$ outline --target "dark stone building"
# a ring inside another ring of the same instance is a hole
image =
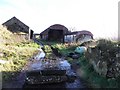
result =
[[[55,24],[51,26],[42,32],[40,33],[41,39],[45,40],[54,41],[64,42],[64,35],[68,33],[68,29],[64,26],[59,24]]]
[[[12,18],[2,24],[2,25],[7,27],[7,29],[14,33],[21,33],[19,32],[25,33],[29,33],[29,27],[22,22],[18,19],[16,17],[12,17]]]

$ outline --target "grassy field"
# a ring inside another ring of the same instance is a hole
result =
[[[23,37],[16,34],[14,34],[8,31],[5,27],[1,26],[0,27],[0,60],[5,61],[7,62],[3,64],[4,63],[0,63],[0,71],[3,72],[2,75],[3,81],[6,80],[12,79],[12,77],[17,76],[15,75],[19,74],[19,71],[20,73],[22,69],[29,60],[29,58],[31,58],[36,52],[37,54],[37,48],[39,48],[39,45],[38,45],[32,41],[27,40]]]

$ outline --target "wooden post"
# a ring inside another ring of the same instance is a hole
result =
[[[29,40],[33,38],[33,35],[34,31],[30,29],[29,30]]]
[[[29,30],[28,38],[30,41],[30,27]]]

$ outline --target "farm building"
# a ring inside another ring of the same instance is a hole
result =
[[[64,35],[68,33],[69,32],[67,28],[64,26],[59,24],[55,24],[51,26],[42,32],[40,33],[41,39],[46,40],[55,41],[64,42]]]
[[[65,35],[65,42],[85,42],[90,40],[93,39],[93,35],[90,31],[84,30],[80,31],[70,32]]]
[[[29,29],[29,26],[28,26],[15,17],[12,17],[12,18],[2,24],[4,26],[10,31],[13,33],[14,33],[25,36],[25,35],[29,36],[30,39],[32,39],[34,31],[32,30],[29,31],[30,27]]]
[[[14,33],[18,33],[22,32],[25,33],[29,33],[29,27],[22,22],[18,19],[16,17],[12,17],[12,18],[2,24],[2,25],[7,27],[7,29]]]
[[[64,42],[62,43],[66,42],[68,43],[75,42],[83,42],[88,41],[92,39],[93,39],[93,34],[89,31],[85,30],[79,31],[71,32],[64,26],[59,24],[55,24],[51,26],[42,32],[40,34],[41,39],[44,40],[55,41]]]

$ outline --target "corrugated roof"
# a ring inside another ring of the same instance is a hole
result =
[[[63,33],[68,33],[68,29],[63,25],[59,24],[56,24],[52,25],[48,28],[39,34],[48,34],[48,33],[50,29],[57,30],[63,30],[65,32]]]
[[[89,35],[93,37],[93,35],[90,31],[84,30],[80,31],[76,34],[79,35],[84,34]]]
[[[83,31],[79,31],[69,32],[65,35],[79,35],[77,36],[82,35],[84,34],[89,35],[93,37],[93,34],[89,31],[85,30],[81,30]]]

